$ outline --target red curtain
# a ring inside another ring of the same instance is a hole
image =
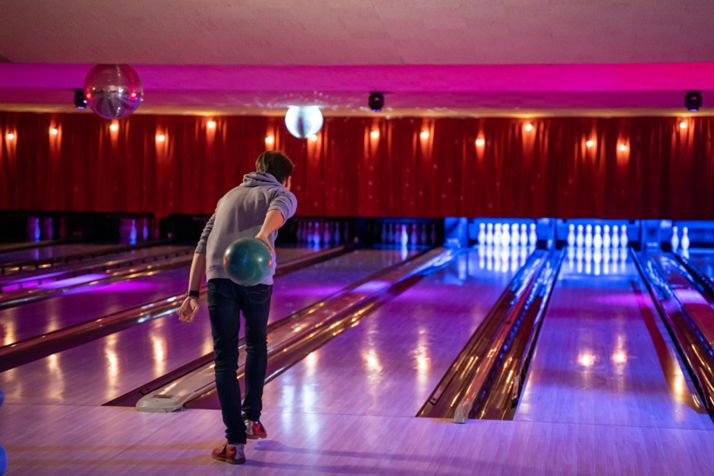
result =
[[[541,118],[537,119],[405,118],[356,118],[328,117],[315,140],[298,140],[288,133],[281,117],[217,117],[134,115],[114,124],[91,114],[43,114],[0,112],[0,209],[153,212],[162,217],[170,213],[211,213],[221,195],[241,182],[242,176],[252,170],[256,156],[266,148],[284,150],[297,164],[294,181],[300,215],[444,217],[448,216],[714,219],[714,118]]]

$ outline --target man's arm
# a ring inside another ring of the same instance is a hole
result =
[[[279,229],[284,224],[284,218],[282,214],[279,210],[270,210],[267,214],[260,231],[256,237],[258,239],[262,241],[268,247],[271,252],[276,252],[271,245],[269,238],[270,234]]]
[[[194,253],[190,274],[188,291],[194,291],[198,294],[205,271],[206,265],[206,258],[205,254],[198,253]],[[187,296],[184,301],[178,312],[180,320],[184,322],[192,322],[199,308],[198,297],[196,296]]]

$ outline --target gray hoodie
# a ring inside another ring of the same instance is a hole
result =
[[[290,192],[270,174],[262,172],[253,172],[246,175],[242,184],[225,194],[219,201],[215,211],[205,226],[195,252],[206,255],[207,267],[206,271],[207,279],[222,278],[230,279],[223,267],[223,254],[230,243],[240,238],[254,238],[260,230],[268,212],[274,210],[280,211],[285,221],[293,216],[296,210],[297,202],[296,197]],[[260,284],[272,285],[276,263],[274,254],[271,272]],[[270,235],[270,241],[273,246],[278,233],[277,230]]]

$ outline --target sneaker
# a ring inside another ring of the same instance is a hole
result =
[[[246,463],[246,459],[244,451],[245,444],[237,444],[233,446],[229,445],[227,442],[212,451],[212,457],[213,459],[231,464],[242,464]]]
[[[246,429],[246,437],[249,439],[258,439],[267,438],[267,432],[261,422],[257,421],[253,421],[246,419],[244,421]]]

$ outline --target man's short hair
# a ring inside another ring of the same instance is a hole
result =
[[[278,182],[283,183],[293,174],[294,164],[286,155],[279,151],[265,151],[259,155],[256,161],[256,171],[268,173],[274,176]]]

